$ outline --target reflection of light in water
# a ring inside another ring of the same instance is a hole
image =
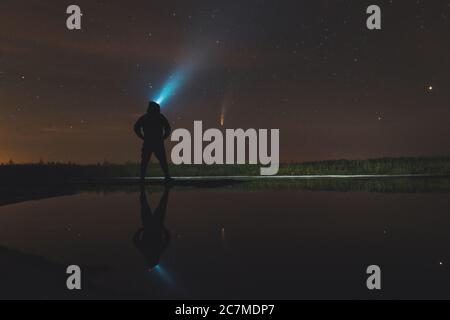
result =
[[[225,232],[225,228],[223,227],[220,232],[221,243],[223,248],[226,249],[227,249],[227,246]]]
[[[160,279],[165,283],[171,285],[175,285],[175,283],[174,281],[168,272],[159,264],[153,268],[149,271],[159,276]]]

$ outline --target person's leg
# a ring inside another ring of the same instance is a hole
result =
[[[159,161],[161,168],[164,174],[166,179],[170,179],[170,176],[168,166],[165,149],[164,145],[160,145],[155,151],[155,155]]]
[[[152,215],[150,206],[149,205],[147,198],[145,186],[146,185],[142,184],[140,190],[140,198],[141,212],[141,216],[142,224],[145,225],[146,223],[147,217]]]
[[[141,159],[140,176],[141,182],[145,181],[146,173],[149,161],[150,161],[151,155],[151,150],[145,146],[143,146],[141,155]]]

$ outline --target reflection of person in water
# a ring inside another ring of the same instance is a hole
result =
[[[140,174],[141,182],[145,180],[146,172],[152,153],[154,153],[159,162],[167,181],[171,180],[169,173],[164,142],[171,134],[171,128],[167,119],[160,112],[160,106],[158,103],[151,101],[148,106],[147,113],[138,119],[134,126],[134,130],[137,136],[143,140],[143,143],[141,157],[141,165]]]
[[[143,226],[134,234],[133,241],[135,246],[147,259],[149,270],[151,270],[159,264],[160,257],[167,248],[170,242],[170,238],[171,238],[169,230],[164,226],[164,222],[167,208],[170,188],[167,185],[159,203],[153,213],[148,202],[145,187],[142,185],[140,194],[141,214],[142,222]]]

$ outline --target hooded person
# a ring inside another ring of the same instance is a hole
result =
[[[167,119],[160,111],[160,105],[152,100],[148,106],[147,113],[141,116],[134,125],[134,130],[137,136],[143,140],[141,156],[141,161],[140,176],[141,182],[145,181],[147,167],[153,152],[160,163],[161,168],[164,173],[166,181],[172,180],[169,173],[164,142],[171,134],[171,128]]]
[[[170,231],[165,227],[164,223],[167,209],[170,187],[166,185],[162,196],[158,205],[153,212],[149,204],[144,185],[142,185],[140,192],[140,205],[141,211],[142,227],[137,231],[133,237],[133,242],[135,246],[142,254],[145,258],[149,272],[158,266],[162,255],[169,245],[170,244],[171,236]]]

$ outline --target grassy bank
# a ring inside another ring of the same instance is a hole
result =
[[[362,160],[339,160],[282,164],[279,171],[279,175],[306,175],[337,174],[341,175],[352,174],[415,174],[450,175],[450,157],[441,157],[437,158],[386,158]],[[139,163],[115,164],[107,163],[92,165],[85,165],[54,163],[40,163],[38,164],[14,164],[0,165],[0,184],[4,185],[17,183],[32,182],[39,184],[47,182],[84,181],[99,178],[139,176]],[[173,176],[208,176],[259,175],[260,165],[183,165],[177,166],[171,165],[170,169]],[[162,176],[158,164],[151,163],[148,172],[148,176]]]

